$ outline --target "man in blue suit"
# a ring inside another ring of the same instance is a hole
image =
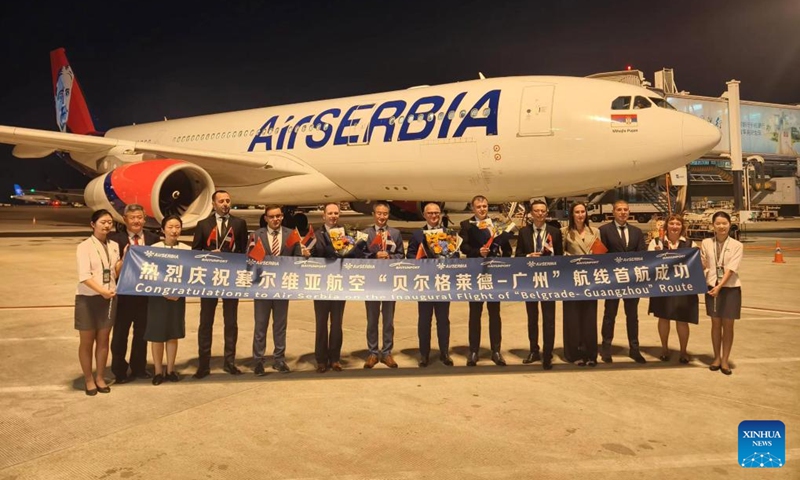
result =
[[[394,327],[393,323],[396,301],[366,301],[367,329],[366,333],[369,355],[364,365],[366,369],[373,368],[379,361],[391,368],[399,367],[392,355]],[[367,235],[365,258],[388,260],[393,259],[404,259],[404,251],[403,240],[399,230],[388,226],[389,210],[389,203],[382,201],[373,203],[373,216],[376,223],[364,231]],[[379,317],[383,315],[383,344],[380,351],[378,341]]]

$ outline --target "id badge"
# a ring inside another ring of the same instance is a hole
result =
[[[724,275],[724,267],[717,267],[716,269],[716,273],[717,279],[718,281],[722,279]]]
[[[111,273],[110,269],[103,269],[103,278],[102,282],[105,284],[109,284],[111,281]]]

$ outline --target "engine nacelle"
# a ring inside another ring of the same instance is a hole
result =
[[[87,186],[84,194],[87,206],[94,210],[101,209],[108,209],[117,221],[123,221],[124,206],[131,204],[139,204],[143,206],[150,226],[158,226],[163,218],[172,214],[180,215],[185,229],[193,228],[202,219],[208,216],[212,208],[211,197],[215,189],[213,181],[208,173],[197,165],[174,159],[163,159],[126,164],[92,180]]]

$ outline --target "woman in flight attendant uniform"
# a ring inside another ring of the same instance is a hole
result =
[[[738,273],[743,254],[743,247],[740,242],[730,237],[731,221],[730,215],[723,211],[718,211],[712,217],[714,237],[702,240],[701,257],[709,291],[705,294],[706,310],[712,321],[712,342],[714,353],[714,359],[709,368],[712,371],[720,371],[727,376],[732,374],[729,359],[734,336],[734,320],[739,319],[741,312],[741,284]]]

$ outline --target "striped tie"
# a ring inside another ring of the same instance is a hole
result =
[[[277,257],[280,253],[280,245],[278,239],[278,231],[276,230],[271,232],[272,236],[271,247],[272,255]]]

